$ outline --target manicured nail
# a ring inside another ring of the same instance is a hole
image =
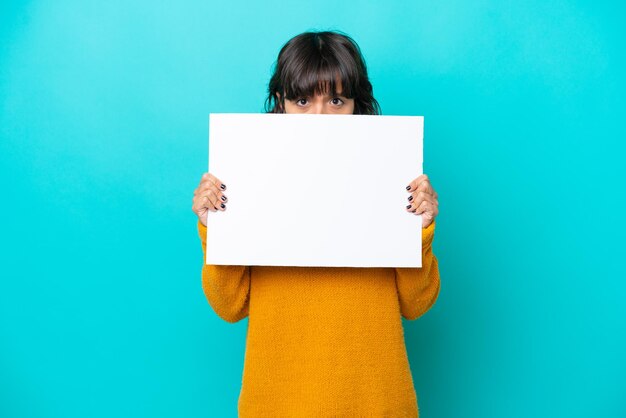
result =
[[[408,201],[412,201],[413,197],[414,196],[409,196]]]
[[[224,196],[223,196],[220,198],[224,201],[226,201],[226,197]]]
[[[412,205],[410,204],[408,205],[407,206],[406,208],[408,209],[411,208]]]
[[[221,186],[220,186],[222,190],[225,190],[226,187],[225,184],[221,184]]]
[[[222,202],[221,207],[224,208],[225,208],[225,206]]]
[[[406,188],[406,190],[410,190],[411,188],[411,187],[409,184]]]

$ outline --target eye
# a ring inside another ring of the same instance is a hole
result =
[[[344,103],[342,99],[336,97],[331,100],[331,103],[334,105],[340,105]]]
[[[299,106],[305,106],[307,102],[307,99],[305,98],[301,98],[297,100],[296,103]]]

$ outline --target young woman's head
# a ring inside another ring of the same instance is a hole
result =
[[[368,77],[365,61],[356,42],[348,36],[334,31],[324,31],[322,32],[306,32],[296,36],[287,42],[280,51],[268,88],[268,97],[265,103],[265,110],[269,113],[325,113],[348,114],[380,114],[380,107],[373,95],[373,89]]]

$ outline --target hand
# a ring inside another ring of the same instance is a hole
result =
[[[192,199],[192,210],[198,217],[201,223],[206,227],[207,223],[208,211],[215,212],[219,210],[224,211],[226,208],[225,203],[229,199],[221,192],[227,188],[218,178],[209,173],[204,173],[198,186],[194,192],[194,196]]]
[[[408,198],[410,204],[406,206],[406,210],[417,215],[422,215],[422,227],[427,228],[438,214],[438,195],[434,190],[427,175],[423,174],[412,181],[405,189],[410,192],[410,196]]]

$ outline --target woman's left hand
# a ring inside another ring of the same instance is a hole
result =
[[[416,215],[422,215],[422,227],[427,228],[434,220],[438,213],[438,205],[437,194],[430,183],[430,180],[426,174],[422,174],[412,181],[405,189],[411,194],[408,198],[409,203],[406,207],[406,210]]]

